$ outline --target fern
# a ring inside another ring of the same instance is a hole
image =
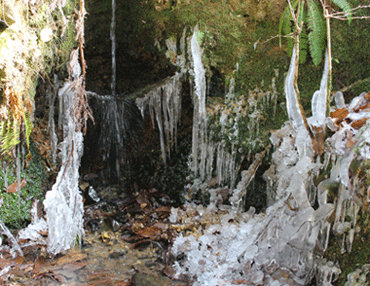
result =
[[[6,155],[15,146],[20,143],[20,130],[18,122],[18,121],[13,115],[13,120],[9,120],[1,125],[1,133],[5,136],[2,136],[1,147],[1,151],[2,155]]]
[[[279,22],[279,43],[280,47],[282,46],[281,35],[288,35],[292,33],[293,31],[292,26],[293,20],[290,9],[289,4],[284,10]],[[294,40],[289,38],[288,39],[286,43],[286,49],[289,55],[291,53],[293,46]],[[298,6],[299,0],[296,0],[292,5],[292,6],[294,10]]]
[[[299,60],[301,64],[305,63],[307,58],[308,50],[308,41],[307,30],[303,28],[299,36],[300,45],[299,48]],[[299,25],[300,25],[306,22],[305,3],[305,1],[302,1],[300,7],[300,9],[298,17],[298,21]]]
[[[352,19],[351,7],[347,0],[331,0],[332,3],[339,7],[342,11],[346,13],[346,16],[348,20],[349,25],[350,24]]]
[[[323,52],[325,48],[326,40],[326,23],[324,18],[322,14],[322,10],[318,5],[315,0],[310,0],[308,7],[308,27],[311,31],[308,35],[308,37],[310,52],[313,62],[316,66],[319,65],[323,56]]]
[[[280,18],[279,25],[279,45],[281,48],[282,44],[281,34],[287,35],[291,33],[292,31],[291,23],[292,19],[289,6],[286,6]]]

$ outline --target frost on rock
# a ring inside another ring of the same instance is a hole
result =
[[[56,181],[51,190],[47,192],[44,202],[44,206],[46,214],[46,218],[49,230],[48,239],[48,251],[53,254],[57,254],[74,246],[77,238],[81,238],[84,234],[83,227],[83,206],[82,197],[79,191],[78,185],[80,160],[83,152],[83,136],[81,132],[76,132],[76,128],[71,111],[75,94],[73,90],[72,83],[67,82],[60,90],[58,94],[60,99],[63,118],[63,133],[64,139],[59,146],[62,165],[57,177]]]

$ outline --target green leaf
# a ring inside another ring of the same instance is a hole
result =
[[[331,0],[332,4],[333,3],[340,8],[343,12],[347,13],[346,17],[347,17],[349,25],[351,22],[352,18],[351,7],[348,1],[346,0]]]
[[[291,25],[292,16],[291,15],[289,6],[290,5],[286,6],[280,18],[279,23],[279,44],[280,48],[282,46],[282,42],[281,35],[286,35],[291,33],[292,32]]]
[[[308,37],[310,52],[313,62],[316,66],[319,65],[323,56],[323,52],[325,48],[326,40],[326,24],[325,19],[323,16],[322,10],[316,2],[315,0],[309,0],[308,5],[308,28],[312,30],[309,32]]]
[[[279,26],[279,44],[281,48],[282,43],[281,39],[281,35],[288,35],[292,33],[294,24],[293,23],[293,19],[291,14],[290,7],[291,6],[287,5],[283,12],[282,16],[280,17]],[[289,55],[290,53],[291,55],[292,47],[293,49],[294,40],[289,38],[287,38],[286,49]],[[298,5],[299,1],[299,0],[294,1],[292,4],[293,9],[296,9]]]
[[[302,64],[306,62],[308,51],[308,38],[307,31],[304,26],[304,24],[306,21],[307,16],[305,12],[305,1],[302,1],[300,6],[300,10],[298,15],[298,21],[299,25],[302,25],[302,30],[299,36],[300,45],[299,62]]]

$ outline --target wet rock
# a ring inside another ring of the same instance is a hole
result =
[[[99,176],[98,175],[93,173],[90,173],[85,175],[84,174],[83,179],[84,181],[89,182],[96,180]]]
[[[159,286],[157,285],[166,286],[184,286],[189,285],[185,282],[181,281],[174,281],[160,274],[154,273],[140,273],[140,272],[135,274],[132,278],[132,285],[135,286]]]
[[[132,278],[132,284],[135,286],[158,286],[156,285],[168,286],[171,284],[171,280],[165,276],[153,273],[147,274],[149,273],[136,273]]]

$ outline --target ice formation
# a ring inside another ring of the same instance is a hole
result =
[[[226,184],[234,187],[236,176],[239,170],[236,161],[236,157],[237,151],[234,145],[231,146],[231,150],[225,146],[225,142],[222,141],[217,143],[212,141],[212,134],[208,134],[208,126],[206,112],[206,83],[205,70],[202,61],[202,55],[203,51],[198,42],[199,32],[198,27],[195,27],[191,39],[191,45],[192,71],[194,78],[194,90],[192,91],[193,105],[194,105],[193,114],[192,147],[192,153],[190,166],[195,178],[200,178],[201,181],[209,180],[215,172],[217,175],[217,182],[219,185]],[[233,89],[233,82],[231,80],[229,96]]]
[[[192,150],[192,171],[197,178],[198,174],[202,177],[204,177],[204,168],[199,166],[205,166],[205,159],[207,158],[212,160],[213,156],[207,156],[208,149],[206,144],[207,140],[206,136],[207,132],[206,112],[205,108],[206,100],[206,84],[205,71],[202,62],[202,55],[203,51],[199,45],[198,38],[200,33],[197,26],[194,29],[191,41],[191,54],[194,79],[194,91],[192,95],[194,108],[193,111]]]
[[[186,62],[185,37],[186,33],[186,29],[184,29],[183,34],[180,40],[180,49],[178,53],[177,49],[177,45],[175,40],[171,38],[166,40],[167,51],[166,56],[171,60],[174,65],[178,67],[180,71],[175,73],[175,75],[166,79],[160,83],[153,85],[149,92],[145,93],[142,97],[136,99],[136,103],[144,119],[146,109],[148,109],[151,117],[153,126],[157,125],[159,132],[162,159],[165,164],[168,156],[170,158],[171,149],[177,144],[177,127],[180,121],[181,115],[181,103],[182,81],[187,71]]]
[[[194,71],[195,91],[196,100],[198,107],[197,114],[201,121],[201,118],[205,117],[206,107],[205,109],[206,101],[206,85],[205,70],[202,61],[202,57],[203,51],[199,44],[198,39],[200,33],[197,25],[194,29],[193,35],[191,39],[191,49],[193,64]]]
[[[176,142],[177,127],[180,120],[181,112],[181,97],[182,85],[181,80],[184,75],[180,72],[178,72],[172,77],[167,79],[161,84],[153,88],[141,98],[136,98],[136,103],[141,112],[143,118],[148,107],[152,122],[155,127],[155,120],[160,134],[160,143],[163,161],[166,163],[166,159],[170,154],[171,149]]]
[[[258,165],[258,157],[248,171],[243,171],[241,180],[230,199],[231,205],[223,205],[217,193],[211,193],[211,202],[208,207],[188,203],[185,210],[173,209],[169,220],[174,224],[199,225],[203,227],[185,235],[181,235],[175,239],[172,250],[176,258],[185,254],[185,259],[174,262],[178,274],[187,274],[195,281],[193,285],[307,285],[315,275],[318,285],[329,285],[339,277],[340,269],[333,262],[322,259],[318,253],[326,251],[331,227],[342,243],[342,252],[350,252],[356,229],[356,218],[359,208],[353,200],[354,195],[349,170],[351,163],[354,159],[368,159],[370,152],[368,145],[370,128],[366,122],[370,98],[370,94],[363,94],[353,100],[347,108],[348,112],[337,116],[334,110],[331,118],[325,118],[325,109],[320,106],[326,96],[327,68],[325,64],[320,90],[313,98],[313,112],[312,125],[321,126],[325,123],[336,128],[337,132],[326,141],[325,159],[323,163],[315,155],[311,138],[302,118],[294,88],[294,73],[295,59],[293,55],[285,84],[288,111],[290,120],[282,128],[271,133],[270,140],[275,150],[272,155],[271,165],[264,175],[267,185],[268,207],[265,213],[256,215],[252,207],[248,212],[241,212],[239,207],[244,187],[247,183],[254,167]],[[328,179],[315,186],[312,178],[328,165],[330,159],[333,166]],[[329,202],[328,195],[333,188],[338,190],[338,199],[336,204]],[[340,108],[344,108],[344,102],[338,94],[335,99]],[[328,221],[329,215],[334,218],[333,224]],[[353,148],[359,149],[359,156],[354,152]]]
[[[324,127],[326,118],[327,96],[328,71],[329,67],[328,58],[328,54],[326,51],[325,55],[324,72],[321,80],[320,89],[314,93],[311,104],[312,117],[307,120],[309,124],[319,127]]]
[[[58,174],[56,181],[51,190],[46,193],[44,204],[48,226],[48,251],[53,254],[57,254],[73,246],[84,234],[83,227],[83,206],[82,197],[79,191],[78,185],[80,160],[83,152],[83,136],[81,132],[76,132],[76,128],[74,118],[71,111],[75,94],[73,87],[73,82],[67,82],[58,92],[60,100],[60,109],[62,112],[63,132],[64,140],[59,145],[62,164],[61,169]]]
[[[292,57],[289,68],[288,73],[285,80],[285,84],[284,88],[286,96],[287,106],[287,110],[289,118],[293,123],[293,127],[297,130],[305,125],[298,101],[298,96],[295,89],[294,83],[295,71],[296,67],[295,44],[293,47]]]

